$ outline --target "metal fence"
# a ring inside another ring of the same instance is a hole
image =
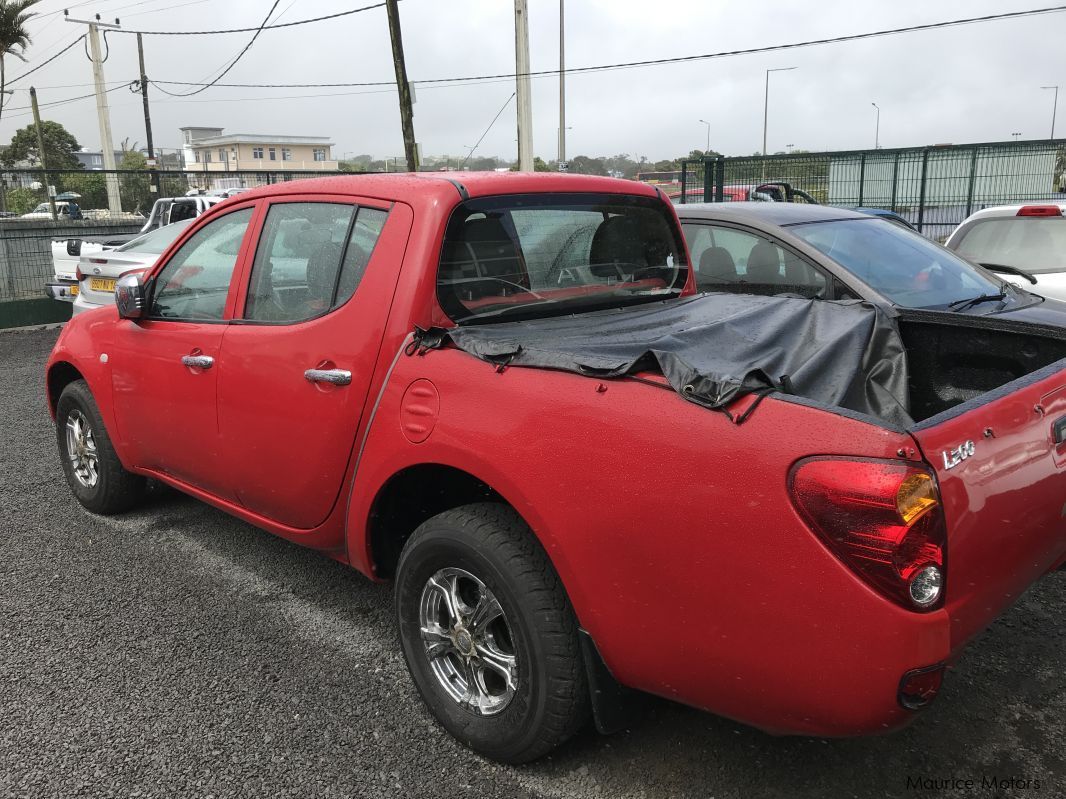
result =
[[[44,285],[52,280],[55,270],[55,258],[57,254],[73,263],[78,259],[67,254],[67,242],[74,239],[134,235],[142,228],[143,220],[125,220],[66,222],[53,222],[49,220],[24,220],[0,219],[0,303],[16,300],[36,299],[44,296]]]
[[[730,158],[722,157],[683,161],[680,188],[674,193],[676,202],[719,202],[741,197],[767,182],[783,182],[810,195],[820,203],[844,207],[872,207],[892,210],[916,226],[926,237],[942,241],[971,213],[987,206],[1025,202],[1066,201],[1066,139],[1028,142],[1009,142],[912,148]]]
[[[117,184],[123,213],[147,214],[156,198],[182,196],[191,192],[207,193],[249,188],[305,178],[345,174],[340,172],[321,170],[228,171],[216,169],[209,171],[161,170],[65,170],[9,169],[0,171],[0,214],[24,215],[48,202],[48,187],[54,187],[58,196],[76,195],[76,201],[85,217],[94,218],[109,216],[108,183],[112,181]]]

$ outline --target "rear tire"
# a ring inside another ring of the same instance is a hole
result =
[[[570,738],[589,718],[589,696],[576,619],[561,583],[541,546],[518,514],[504,504],[471,504],[435,516],[419,527],[405,544],[397,570],[396,605],[402,648],[414,682],[430,711],[453,736],[482,755],[514,765],[536,759]]]
[[[118,513],[130,509],[144,498],[146,478],[128,472],[122,465],[113,447],[92,394],[84,380],[76,380],[67,385],[59,397],[56,410],[56,425],[57,443],[65,475],[73,494],[84,507],[92,512],[106,515]]]

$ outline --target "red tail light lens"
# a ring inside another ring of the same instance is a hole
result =
[[[76,267],[76,271],[75,273],[77,281],[80,282],[83,280],[84,276],[80,269],[80,265]]]
[[[1055,205],[1032,205],[1021,207],[1017,214],[1020,217],[1049,217],[1062,216],[1063,214],[1059,206]]]
[[[925,468],[905,462],[869,459],[826,458],[801,460],[793,469],[790,484],[793,501],[804,520],[836,556],[879,592],[911,610],[927,611],[942,606],[946,537],[938,491],[933,475]]]

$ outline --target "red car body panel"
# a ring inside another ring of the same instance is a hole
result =
[[[663,196],[640,183],[564,175],[455,175],[453,180],[421,176],[329,178],[264,187],[207,212],[159,261],[158,270],[192,232],[231,209],[257,205],[231,290],[225,324],[191,326],[118,319],[114,307],[78,315],[64,330],[49,361],[49,371],[74,366],[86,379],[125,467],[159,478],[255,525],[340,559],[376,579],[369,527],[375,500],[393,477],[412,467],[433,463],[461,470],[490,486],[528,521],[560,575],[582,627],[589,632],[612,674],[624,684],[782,733],[846,735],[884,731],[914,718],[896,699],[903,674],[947,661],[1020,590],[1065,553],[1061,521],[1063,476],[1045,426],[1032,424],[1034,401],[1057,415],[1063,399],[1048,397],[1066,378],[1052,374],[1022,390],[909,434],[848,414],[769,396],[741,426],[684,400],[656,381],[598,380],[556,371],[512,368],[501,371],[451,346],[420,355],[404,351],[414,327],[451,326],[435,297],[436,269],[447,219],[464,195],[586,191]],[[947,606],[928,613],[911,612],[878,593],[831,553],[798,515],[788,490],[788,474],[797,460],[816,455],[919,460],[918,445],[940,476],[949,527]],[[321,318],[282,328],[231,323],[243,307],[252,254],[268,201],[330,199],[392,208],[362,284],[349,304]],[[218,345],[217,402],[206,402],[209,382],[188,392],[196,376],[169,359]],[[951,471],[936,465],[940,449],[973,437],[973,425],[995,427],[995,438],[977,441],[977,456]],[[307,384],[301,371],[327,363],[353,371],[353,383],[342,391]],[[982,540],[990,521],[987,501],[1020,531],[1012,543],[1004,531]],[[207,467],[191,436],[203,425],[219,448]],[[1035,502],[1038,513],[1025,522],[1022,505]],[[277,440],[256,440],[264,429],[279,431]],[[1015,573],[996,573],[1005,560]]]

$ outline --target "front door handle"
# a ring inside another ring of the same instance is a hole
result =
[[[214,362],[214,357],[203,355],[186,355],[181,358],[181,361],[184,366],[193,368],[208,369],[212,367]]]
[[[345,386],[350,384],[352,379],[351,371],[339,369],[309,369],[304,372],[304,376],[309,382],[318,383],[326,383],[339,386]]]

